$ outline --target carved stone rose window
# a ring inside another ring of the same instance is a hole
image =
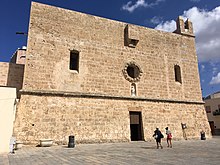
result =
[[[138,65],[134,62],[130,62],[126,64],[123,70],[123,74],[126,80],[127,80],[132,83],[140,81],[140,79],[142,75],[143,72],[142,71]]]

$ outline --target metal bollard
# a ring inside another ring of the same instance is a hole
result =
[[[15,137],[11,137],[10,139],[9,150],[10,148],[10,153],[14,153],[12,154],[16,153],[14,151],[16,142],[16,138]]]
[[[74,140],[75,142],[74,136],[69,136],[68,148],[74,148],[75,147],[75,143]]]
[[[206,140],[205,133],[203,130],[201,133],[201,140]]]

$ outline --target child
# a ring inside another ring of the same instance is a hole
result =
[[[171,131],[167,128],[169,127],[164,128],[166,129],[167,141],[168,147],[172,148],[172,136]]]

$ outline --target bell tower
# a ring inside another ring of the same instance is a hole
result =
[[[184,22],[183,18],[180,16],[179,16],[176,21],[176,25],[177,29],[173,32],[175,33],[187,36],[195,37],[194,33],[193,32],[193,27],[192,22],[188,19]]]

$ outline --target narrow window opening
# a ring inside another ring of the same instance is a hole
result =
[[[184,24],[185,29],[189,30],[188,22],[186,21]]]
[[[181,83],[182,83],[181,78],[181,73],[180,66],[176,65],[174,66],[175,76],[175,81]]]
[[[137,84],[133,83],[131,85],[131,96],[136,96],[136,85]]]
[[[71,51],[70,54],[70,64],[69,68],[70,70],[74,70],[78,72],[79,72],[79,52],[77,51]]]
[[[206,113],[211,113],[211,107],[209,106],[205,106]]]

